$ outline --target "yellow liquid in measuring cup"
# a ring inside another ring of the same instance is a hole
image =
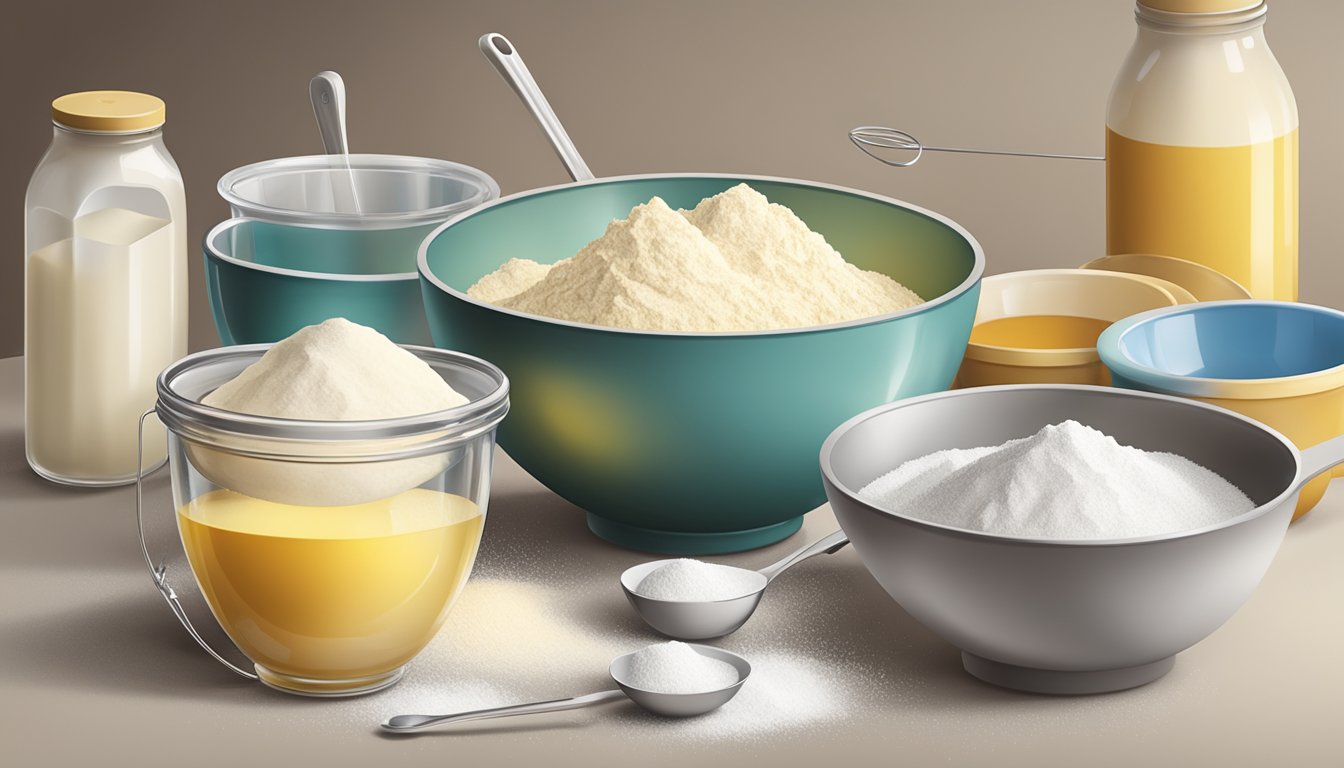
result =
[[[1249,145],[1218,147],[1172,146],[1140,142],[1107,130],[1107,253],[1159,254],[1201,263],[1233,278],[1258,299],[1297,300],[1298,287],[1298,138],[1296,129],[1272,140]]]
[[[975,325],[970,336],[970,343],[991,346],[1020,349],[1067,349],[1095,347],[1098,337],[1111,323],[1105,320],[1073,316],[1055,315],[1029,315],[994,319]]]
[[[179,530],[192,568],[214,615],[236,644],[251,660],[278,674],[318,680],[340,680],[380,674],[398,668],[421,650],[435,634],[472,568],[485,519],[476,506],[463,497],[422,489],[414,489],[381,501],[345,507],[302,507],[263,501],[223,489],[198,496],[178,511]]]

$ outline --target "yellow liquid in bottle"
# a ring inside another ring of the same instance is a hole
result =
[[[974,325],[970,337],[970,343],[991,346],[1022,349],[1070,349],[1095,347],[1099,335],[1110,325],[1110,321],[1073,316],[1055,315],[1030,315],[994,319]]]
[[[267,502],[222,489],[201,495],[177,511],[179,528],[189,562],[215,617],[238,647],[253,661],[281,675],[318,680],[342,680],[381,674],[399,668],[423,648],[436,633],[472,568],[485,518],[471,501],[454,495],[415,488],[386,500],[346,507],[304,507]]]
[[[1107,252],[1159,254],[1201,263],[1237,280],[1257,299],[1297,300],[1298,289],[1298,138],[1296,129],[1270,141],[1241,146],[1213,147],[1172,146],[1140,142],[1107,130]]]

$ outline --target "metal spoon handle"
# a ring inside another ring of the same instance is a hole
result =
[[[479,47],[485,56],[521,99],[545,132],[570,175],[576,181],[592,180],[594,176],[571,140],[516,49],[507,38],[497,33],[488,33],[479,38]]]
[[[830,554],[840,550],[849,544],[849,539],[841,529],[794,552],[773,564],[762,568],[758,572],[767,577],[767,583],[771,581],[783,571],[807,559],[820,554]]]
[[[406,733],[431,727],[463,722],[560,711],[583,708],[625,698],[625,694],[620,690],[609,690],[582,696],[517,705],[512,705],[445,715],[398,715],[389,718],[380,725],[383,729],[393,732]]]
[[[344,167],[344,174],[338,171],[330,175],[334,209],[341,213],[361,213],[362,209],[354,176],[350,163],[346,125],[346,90],[341,76],[333,71],[321,71],[310,80],[310,97],[326,153],[341,156]]]
[[[310,81],[310,96],[315,116],[326,154],[348,154],[348,139],[346,129],[346,93],[344,84],[340,75],[333,71],[323,71],[316,74]]]

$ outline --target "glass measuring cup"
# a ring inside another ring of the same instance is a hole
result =
[[[391,686],[438,630],[472,569],[488,503],[495,428],[508,410],[508,379],[492,364],[460,353],[407,346],[471,402],[463,406],[420,416],[357,422],[302,421],[237,414],[199,404],[201,398],[260,358],[267,344],[212,350],[187,357],[160,374],[155,412],[167,428],[175,526],[186,561],[221,631],[248,661],[234,664],[219,649],[218,631],[194,626],[168,578],[180,568],[148,543],[147,518],[137,484],[137,514],[144,554],[158,588],[188,632],[209,653],[238,674],[288,692],[317,696],[346,696]]]

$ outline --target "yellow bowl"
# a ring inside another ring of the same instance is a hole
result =
[[[1114,386],[1188,397],[1240,412],[1281,432],[1304,450],[1344,433],[1344,311],[1293,302],[1249,301],[1214,302],[1146,312],[1113,324],[1098,341],[1099,355],[1112,374]],[[1332,473],[1326,472],[1302,486],[1294,518],[1300,517],[1316,505],[1326,491]]]
[[[1247,300],[1252,298],[1248,290],[1235,280],[1205,265],[1173,257],[1149,254],[1116,254],[1098,258],[1081,265],[1081,269],[1099,269],[1160,278],[1179,285],[1195,296],[1196,301],[1205,302],[1234,300]],[[1332,473],[1332,477],[1344,477],[1344,466],[1337,466]],[[1304,498],[1311,496],[1311,488],[1306,488],[1303,494]]]
[[[1093,319],[1110,323],[1143,311],[1193,302],[1192,294],[1161,279],[1100,270],[1051,269],[1016,272],[983,278],[976,320],[977,325],[1009,317],[1044,316],[1066,316]],[[1101,364],[1095,345],[1069,348],[1032,348],[989,345],[972,341],[968,346],[954,386],[967,387],[1007,384],[1110,384],[1109,371]]]
[[[1194,296],[1197,302],[1251,299],[1249,291],[1233,279],[1205,265],[1173,257],[1149,254],[1116,254],[1098,258],[1081,265],[1081,269],[1102,270],[1154,277],[1176,284]]]

